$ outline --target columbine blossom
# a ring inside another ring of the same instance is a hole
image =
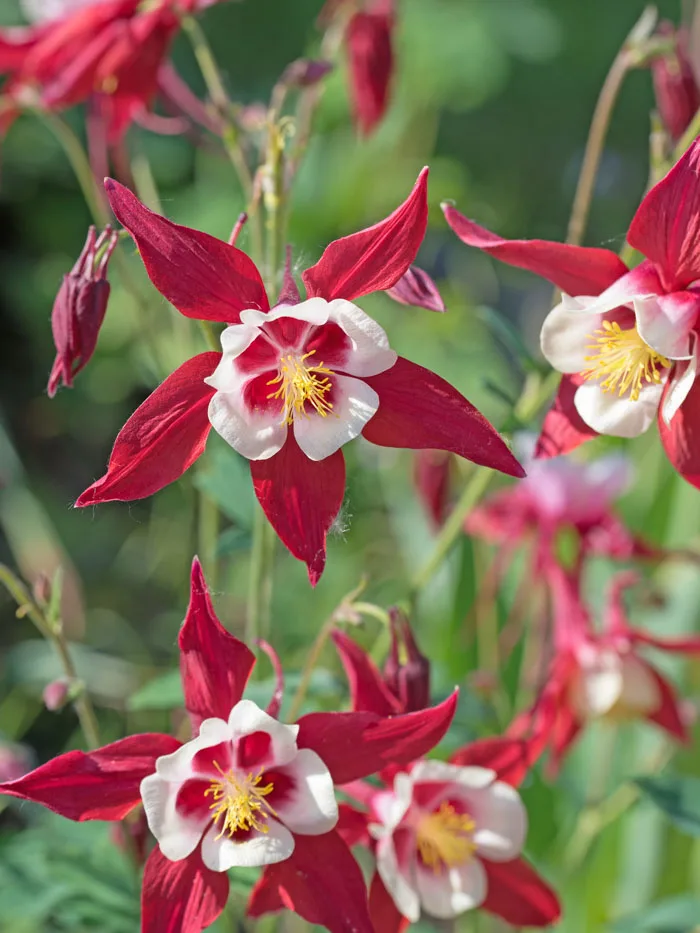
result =
[[[443,205],[447,221],[462,241],[505,261],[544,276],[563,291],[562,300],[545,319],[540,342],[545,357],[563,376],[557,399],[544,424],[538,452],[543,457],[566,452],[600,433],[634,438],[657,420],[662,442],[672,464],[691,484],[700,485],[700,433],[697,429],[697,326],[700,296],[695,284],[700,277],[700,253],[697,245],[700,226],[700,183],[698,179],[700,140],[696,141],[670,171],[644,198],[633,219],[626,240],[646,259],[631,271],[612,251],[539,241],[505,240],[472,222],[448,205]]]
[[[107,190],[116,217],[133,236],[152,282],[184,316],[228,324],[221,336],[222,353],[206,352],[189,360],[163,382],[128,421],[116,439],[106,475],[84,492],[75,504],[82,507],[112,500],[127,501],[148,496],[178,478],[201,454],[212,426],[236,451],[249,459],[255,492],[271,524],[291,553],[307,563],[312,584],[318,580],[325,564],[325,536],[341,506],[345,487],[345,467],[341,446],[360,434],[380,447],[440,448],[513,475],[522,475],[522,469],[495,430],[469,402],[442,378],[394,353],[382,328],[353,303],[360,296],[392,287],[413,263],[427,224],[427,173],[424,169],[408,199],[386,219],[365,230],[329,244],[318,263],[302,274],[308,298],[302,301],[292,277],[287,277],[281,301],[272,310],[260,274],[251,259],[236,247],[153,214],[128,189],[108,179]]]
[[[534,735],[551,747],[550,767],[553,774],[587,723],[598,720],[621,722],[636,719],[644,719],[660,727],[678,741],[685,742],[689,738],[680,703],[672,686],[646,658],[640,649],[651,648],[661,651],[684,654],[700,654],[700,637],[660,638],[630,625],[623,601],[623,592],[637,581],[636,575],[626,572],[618,575],[612,582],[601,632],[593,629],[590,615],[581,599],[578,579],[556,566],[550,566],[548,576],[554,599],[554,654],[543,691],[533,708],[519,717],[508,732],[513,736]]]
[[[176,928],[183,933],[197,933],[214,921],[226,903],[229,884],[226,870],[240,866],[258,866],[266,868],[249,905],[254,916],[284,906],[336,933],[352,928],[363,933],[372,933],[362,873],[335,828],[339,817],[333,785],[358,780],[392,763],[403,764],[430,749],[445,734],[454,713],[456,694],[439,706],[409,715],[384,718],[372,713],[311,713],[290,726],[275,719],[281,698],[276,694],[266,712],[241,697],[256,660],[246,646],[224,630],[214,612],[197,560],[192,571],[190,606],[178,640],[185,701],[193,729],[194,738],[184,744],[166,734],[133,735],[91,752],[72,751],[53,759],[20,779],[0,784],[0,792],[39,803],[69,819],[119,821],[142,802],[149,825],[157,843],[146,863],[142,897],[143,933]]]

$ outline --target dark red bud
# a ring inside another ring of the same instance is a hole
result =
[[[446,517],[449,503],[450,477],[452,456],[449,452],[429,450],[416,451],[414,459],[414,471],[413,476],[416,490],[423,506],[436,528],[440,528]]]
[[[688,37],[684,30],[676,30],[670,22],[664,22],[659,26],[658,35],[675,37],[675,47],[672,52],[659,56],[652,61],[651,67],[657,107],[666,128],[674,141],[678,140],[687,128],[700,105],[700,91],[695,81],[687,50]]]
[[[322,80],[333,68],[333,63],[324,60],[298,59],[286,67],[279,82],[288,87],[304,88],[312,86]]]
[[[55,301],[52,313],[52,330],[57,353],[50,376],[47,390],[50,398],[54,396],[61,381],[67,387],[72,387],[74,376],[85,367],[94,352],[100,328],[104,319],[110,292],[110,286],[106,278],[109,261],[116,247],[118,236],[108,225],[98,238],[94,226],[89,229],[85,246],[78,260],[70,273],[65,275]]]
[[[345,35],[348,56],[351,98],[355,120],[362,135],[369,135],[382,119],[389,103],[390,88],[394,67],[393,44],[393,16],[380,12],[361,12],[354,15],[349,21]]]
[[[391,638],[390,653],[384,668],[384,679],[388,687],[401,703],[404,712],[411,712],[427,708],[430,702],[430,663],[419,650],[407,617],[394,606],[389,611]]]
[[[64,706],[68,699],[69,693],[69,684],[64,680],[56,680],[46,685],[43,692],[43,700],[47,709],[51,711],[58,711]]]
[[[392,288],[387,290],[388,295],[401,304],[418,307],[437,312],[445,312],[446,308],[438,289],[431,277],[424,271],[413,264]]]

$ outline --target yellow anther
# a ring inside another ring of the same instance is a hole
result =
[[[205,796],[212,796],[213,802],[210,807],[214,824],[223,818],[218,839],[227,834],[231,837],[238,830],[248,831],[255,830],[264,833],[270,831],[266,821],[269,816],[277,816],[276,812],[265,799],[275,789],[271,782],[261,787],[262,769],[255,777],[251,771],[244,779],[235,775],[232,770],[224,772],[215,761],[214,764],[221,776],[220,780],[212,782],[210,787],[205,792]]]
[[[635,327],[623,330],[617,322],[610,322],[606,320],[601,327],[590,336],[595,342],[587,346],[593,353],[584,359],[593,365],[580,374],[586,379],[602,380],[599,384],[604,392],[617,392],[621,398],[629,392],[629,399],[636,402],[644,385],[660,383],[663,369],[671,365],[670,360],[655,351],[644,341]]]
[[[291,355],[281,358],[278,376],[267,383],[269,385],[279,385],[278,389],[267,396],[268,399],[279,399],[283,405],[283,423],[291,425],[296,417],[308,417],[309,413],[306,409],[307,402],[318,415],[325,417],[333,410],[333,404],[325,397],[333,386],[328,377],[334,373],[322,363],[315,366],[308,366],[305,361],[317,351],[313,350],[299,357]]]
[[[458,813],[450,803],[443,802],[438,810],[424,817],[418,826],[417,833],[417,848],[422,862],[437,873],[445,866],[452,867],[465,862],[470,859],[476,847],[473,841],[473,834],[476,827],[474,822],[468,814]]]

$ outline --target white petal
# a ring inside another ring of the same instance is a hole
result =
[[[516,789],[506,783],[497,781],[489,787],[471,795],[471,815],[477,825],[473,838],[479,855],[493,861],[508,861],[517,857],[522,850],[525,840],[528,822],[526,809]]]
[[[647,384],[643,386],[638,399],[634,401],[628,398],[622,398],[614,392],[604,392],[596,382],[586,382],[578,388],[574,397],[574,404],[584,422],[599,433],[628,438],[636,437],[647,430],[656,417],[664,386],[663,382],[659,384]]]
[[[623,687],[622,662],[619,654],[613,650],[597,649],[592,655],[583,659],[580,667],[570,686],[569,698],[576,714],[582,719],[596,718],[607,714],[620,699]]]
[[[348,358],[341,368],[343,372],[356,376],[369,376],[376,375],[391,368],[397,360],[397,355],[390,347],[387,335],[383,328],[358,307],[350,302],[342,299],[336,299],[330,303],[329,319],[338,324],[351,340],[352,348]]]
[[[400,913],[412,923],[417,922],[420,916],[420,901],[418,892],[410,881],[411,874],[415,873],[415,858],[411,858],[410,862],[403,866],[399,866],[392,836],[379,841],[376,848],[376,867],[382,881]]]
[[[413,783],[412,776],[405,772],[399,772],[394,779],[393,791],[381,792],[373,796],[371,806],[376,817],[383,825],[383,831],[376,836],[370,827],[370,832],[374,838],[380,838],[380,834],[385,836],[387,831],[391,832],[401,821],[406,814],[411,804],[413,795]]]
[[[474,766],[464,767],[436,760],[422,760],[412,770],[411,775],[414,784],[426,782],[454,782],[468,788],[478,789],[486,787],[492,784],[496,777],[496,772],[491,769]]]
[[[426,913],[441,919],[450,919],[478,906],[484,901],[487,891],[487,876],[481,861],[477,858],[471,858],[459,866],[436,873],[419,864],[416,874],[416,881],[422,905]]]
[[[293,779],[295,786],[280,804],[274,804],[279,818],[292,832],[303,835],[320,835],[330,831],[338,823],[338,807],[331,774],[317,753],[309,749],[300,749],[291,763],[285,767],[284,773]]]
[[[252,344],[251,343],[260,335],[259,328],[245,324],[229,325],[220,335],[223,357],[213,376],[206,380],[212,386],[219,389],[226,389],[224,377],[226,373],[224,364],[228,363],[230,368],[230,363]]]
[[[159,757],[156,762],[156,772],[163,779],[170,782],[181,783],[195,775],[192,766],[193,759],[198,752],[205,748],[214,746],[230,740],[230,731],[227,721],[216,718],[212,718],[203,721],[198,736],[169,755]]]
[[[280,305],[265,316],[268,321],[277,320],[281,318],[291,318],[304,321],[314,326],[324,325],[330,318],[331,304],[321,297],[315,297],[293,305]]]
[[[632,655],[626,655],[622,662],[622,689],[619,702],[624,711],[638,715],[643,716],[653,712],[659,708],[661,700],[660,691],[657,683],[645,664]]]
[[[303,453],[313,461],[320,461],[328,457],[349,441],[357,437],[379,408],[379,398],[375,390],[361,380],[336,374],[330,377],[333,385],[333,410],[325,417],[313,412],[307,416],[295,417],[293,428],[296,440]]]
[[[233,740],[258,732],[264,732],[269,735],[271,742],[269,758],[265,763],[265,767],[270,767],[286,765],[294,759],[297,754],[297,738],[300,726],[283,724],[269,715],[252,701],[243,699],[235,705],[231,712],[228,723]]]
[[[164,856],[174,862],[185,858],[195,850],[210,819],[209,813],[199,818],[192,816],[184,816],[178,812],[175,805],[180,784],[167,782],[156,773],[143,779],[140,786],[140,791],[149,828],[156,839]]]
[[[678,293],[660,297],[653,295],[648,297],[635,299],[634,306],[638,332],[647,345],[663,356],[673,360],[687,359],[691,356],[690,341],[692,328],[696,321],[698,310],[698,299],[689,293]]]
[[[561,303],[550,312],[543,323],[540,339],[542,353],[551,365],[561,373],[577,373],[585,371],[590,365],[586,358],[592,354],[590,347],[594,340],[593,333],[601,327],[603,318],[599,312],[589,313],[588,306],[597,299],[585,297],[571,298],[563,294]]]
[[[288,829],[273,819],[267,819],[268,833],[251,832],[245,842],[234,841],[226,834],[219,836],[220,830],[213,825],[206,834],[202,842],[202,860],[211,871],[222,872],[234,867],[258,867],[283,861],[292,855],[294,848],[294,838]]]
[[[697,338],[693,334],[693,351],[689,361],[678,363],[674,369],[670,384],[662,403],[662,417],[667,428],[687,397],[693,385],[698,373],[698,357]]]
[[[596,494],[607,503],[617,499],[630,488],[634,479],[634,469],[631,460],[623,454],[611,454],[582,465],[585,483],[591,493]]]
[[[209,421],[216,432],[238,453],[250,460],[266,460],[279,452],[287,438],[288,425],[283,422],[280,411],[260,412],[247,410],[242,401],[242,393],[217,392],[210,401],[208,409]]]

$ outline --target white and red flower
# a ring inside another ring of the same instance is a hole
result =
[[[631,438],[644,432],[656,418],[664,447],[673,466],[692,484],[700,486],[700,434],[698,430],[697,329],[700,306],[700,253],[698,233],[700,229],[700,140],[696,140],[670,172],[645,196],[632,221],[627,236],[628,243],[645,256],[643,263],[631,270],[611,251],[548,242],[505,240],[474,224],[449,205],[443,205],[447,221],[461,240],[505,261],[544,276],[561,289],[564,298],[543,323],[541,342],[544,355],[563,376],[557,399],[545,421],[537,452],[541,457],[565,453],[599,433]]]
[[[380,446],[443,449],[515,476],[523,470],[493,427],[460,393],[438,376],[392,352],[384,330],[353,303],[359,296],[393,287],[407,272],[421,244],[427,223],[427,169],[422,172],[409,198],[381,223],[330,244],[317,264],[302,273],[308,299],[302,302],[294,279],[288,274],[280,301],[272,310],[259,271],[249,257],[234,246],[155,215],[124,187],[108,179],[107,190],[115,215],[134,238],[152,282],[184,316],[228,324],[221,336],[223,353],[206,352],[187,361],[161,384],[132,416],[117,437],[106,474],[82,494],[75,505],[85,506],[113,500],[127,501],[148,496],[178,478],[202,453],[211,427],[250,461],[254,490],[271,524],[292,554],[306,563],[312,584],[317,582],[325,565],[325,537],[340,508],[345,490],[345,467],[341,446],[361,433],[365,439]]]
[[[266,712],[241,696],[256,661],[247,647],[223,629],[213,610],[198,561],[194,561],[189,609],[179,637],[183,689],[195,738],[184,744],[171,736],[156,734],[133,735],[91,752],[69,751],[20,778],[0,783],[0,793],[36,802],[70,819],[119,821],[143,802],[149,826],[157,842],[146,863],[142,894],[142,933],[199,933],[221,913],[228,897],[227,869],[238,866],[265,866],[265,870],[248,908],[254,915],[286,907],[336,933],[345,933],[350,926],[361,933],[373,933],[362,872],[336,829],[338,810],[333,787],[363,778],[393,763],[404,764],[429,750],[447,731],[455,710],[456,694],[437,707],[389,719],[369,712],[307,714],[292,726],[277,721],[282,691],[281,683]]]

